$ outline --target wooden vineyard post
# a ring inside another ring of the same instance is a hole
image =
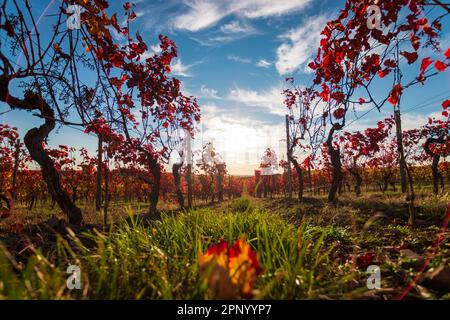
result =
[[[312,180],[311,171],[311,167],[312,166],[308,165],[308,181],[309,193],[313,192],[312,191]]]
[[[107,158],[107,163],[105,167],[105,192],[104,211],[104,226],[106,229],[107,225],[108,207],[109,197],[109,158]]]
[[[99,134],[98,137],[98,145],[97,166],[97,174],[96,205],[96,210],[99,211],[101,210],[102,200],[102,172],[103,152],[103,138],[101,134]]]
[[[187,175],[186,177],[188,189],[188,208],[191,209],[193,205],[192,174],[192,154],[191,137],[190,133],[186,131],[187,147],[186,153],[187,157]]]
[[[404,151],[403,147],[402,134],[401,119],[400,110],[399,106],[397,106],[395,111],[394,112],[395,117],[396,133],[397,144],[399,160],[399,164],[401,183],[401,187],[402,193],[406,193],[407,191],[407,182],[406,169],[406,165],[404,157]]]
[[[17,178],[19,166],[20,154],[20,141],[21,140],[17,139],[16,144],[15,155],[15,159],[13,172],[12,181],[12,199],[15,200],[16,200],[16,196],[17,194],[16,190],[17,182]]]
[[[291,160],[290,141],[289,119],[289,118],[288,114],[287,116],[286,114],[286,133],[287,153],[287,159],[288,183],[288,198],[292,200],[292,181]]]

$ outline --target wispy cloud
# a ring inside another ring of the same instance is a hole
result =
[[[316,51],[321,39],[321,33],[326,23],[327,18],[324,14],[319,16],[306,18],[302,25],[297,28],[289,30],[286,34],[281,35],[280,37],[284,42],[276,49],[277,60],[275,65],[280,75],[291,74],[301,69],[301,67],[305,65]]]
[[[230,43],[247,37],[255,35],[259,33],[259,31],[248,23],[244,21],[237,21],[237,20],[223,25],[218,29],[216,29],[202,33],[201,35],[191,36],[192,39],[196,41],[205,46],[212,46],[214,47]]]
[[[272,66],[272,63],[264,59],[260,59],[256,64],[256,66],[263,68],[268,68]]]
[[[312,0],[285,0],[281,1],[265,0],[233,0],[233,4],[236,10],[242,15],[249,18],[257,18],[275,16],[279,16],[296,12],[306,7]]]
[[[232,14],[242,17],[252,19],[264,17],[279,16],[295,12],[305,7],[312,0],[285,0],[281,1],[265,0],[183,0],[184,4],[188,7],[187,11],[182,13],[174,19],[174,28],[195,32],[215,25],[224,18]]]
[[[200,97],[210,99],[220,99],[219,95],[217,90],[210,88],[205,85],[202,85],[200,91]]]
[[[224,25],[220,26],[220,31],[225,34],[235,34],[242,33],[247,34],[256,32],[255,31],[255,29],[251,26],[249,24],[237,21],[233,21],[229,23]]]
[[[174,23],[174,27],[177,29],[184,29],[190,31],[195,32],[213,25],[223,18],[227,14],[222,9],[221,2],[216,2],[205,0],[196,0],[192,1],[183,1],[189,8],[186,12],[182,14],[175,18]]]
[[[251,64],[252,62],[252,60],[247,58],[243,58],[235,55],[228,55],[227,58],[229,60],[241,63],[247,64]]]
[[[202,37],[198,37],[192,36],[191,39],[195,41],[204,46],[211,47],[216,47],[230,43],[247,37],[251,35],[252,34],[242,34],[244,33],[236,34],[225,34],[214,32],[214,33],[206,35]]]
[[[179,58],[175,60],[171,66],[171,71],[173,75],[183,77],[192,77],[191,68],[200,63],[202,62],[199,62],[188,65],[183,64],[182,60]]]
[[[229,92],[228,99],[229,100],[240,103],[244,105],[262,108],[269,113],[282,116],[286,113],[285,107],[283,103],[284,99],[281,86],[275,86],[265,90],[260,90],[260,91],[244,89],[242,88],[236,87]]]
[[[141,56],[139,61],[141,62],[145,62],[148,58],[152,57],[156,54],[158,54],[162,52],[162,50],[159,45],[154,44],[156,45],[151,45],[149,48],[149,50],[145,51]]]
[[[150,47],[151,51],[153,51],[155,53],[161,53],[162,51],[162,50],[159,44],[154,44],[156,45],[151,45]]]

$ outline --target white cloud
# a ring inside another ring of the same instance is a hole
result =
[[[247,58],[243,58],[235,55],[228,55],[227,58],[228,59],[232,61],[238,62],[241,63],[249,64],[252,63],[252,60]]]
[[[193,41],[194,40],[205,46],[215,46],[222,45],[228,43],[247,37],[257,34],[259,30],[257,30],[249,24],[244,21],[232,21],[232,22],[222,25],[218,30],[214,30],[203,35],[201,40],[192,36]]]
[[[162,50],[159,44],[154,44],[156,45],[151,45],[150,48],[154,53],[161,53],[162,51]]]
[[[196,0],[188,2],[184,0],[185,4],[189,6],[189,10],[185,13],[175,18],[174,23],[174,27],[177,29],[183,29],[194,32],[205,28],[213,25],[223,18],[226,14],[222,9],[219,2],[215,2],[206,0]]]
[[[407,130],[416,129],[426,124],[428,120],[428,118],[431,118],[442,119],[443,117],[440,111],[438,112],[433,112],[423,115],[425,114],[420,114],[404,113],[402,116],[402,130]]]
[[[322,16],[311,17],[305,20],[304,24],[295,29],[293,29],[280,37],[284,42],[276,49],[277,56],[276,67],[280,75],[291,74],[300,69],[302,65],[308,62],[312,55],[316,53],[320,42],[321,36],[320,34],[325,26],[327,19],[323,14]]]
[[[150,45],[150,50],[145,51],[141,56],[139,60],[141,62],[145,62],[148,58],[152,57],[156,54],[158,54],[162,52],[162,50],[159,45],[152,45],[151,47]]]
[[[115,28],[110,28],[111,33],[114,40],[120,43],[121,43],[125,44],[127,39],[127,38],[123,33],[119,33]]]
[[[297,11],[302,9],[306,7],[312,0],[284,0],[280,1],[268,0],[236,0],[233,1],[243,16],[250,18],[256,18],[274,16],[279,16]],[[239,2],[240,6],[238,4]]]
[[[256,66],[263,68],[268,68],[273,65],[272,64],[272,63],[264,59],[262,59],[257,62]]]
[[[192,67],[200,63],[200,62],[188,65],[183,64],[180,58],[179,58],[175,60],[171,66],[171,73],[176,76],[188,77],[192,77],[190,70]]]
[[[136,15],[136,19],[140,18],[144,16],[149,13],[145,10],[136,10],[134,11]],[[128,21],[126,16],[125,15],[120,23],[120,26],[123,28],[127,26]],[[133,1],[133,5],[134,3],[135,5],[143,1],[137,1],[139,2]],[[141,5],[138,6],[141,7]],[[113,27],[112,29],[114,29]]]
[[[246,37],[255,33],[247,34],[241,33],[219,34],[215,33],[213,34],[203,38],[191,37],[191,39],[199,43],[204,46],[213,47],[214,47],[226,44]]]
[[[255,29],[249,25],[245,23],[242,23],[238,21],[233,21],[220,27],[220,31],[226,34],[234,34],[239,33],[250,34],[255,32]]]
[[[283,89],[279,86],[273,87],[267,90],[257,91],[244,89],[237,87],[231,90],[228,96],[228,100],[238,102],[248,106],[259,107],[266,109],[270,113],[282,116],[286,114],[284,102],[284,97],[282,93]]]
[[[273,16],[279,16],[297,11],[302,9],[312,0],[280,0],[276,1],[270,0],[183,0],[184,4],[189,7],[188,11],[178,16],[174,20],[174,27],[177,29],[182,29],[194,32],[210,27],[214,25],[227,16],[233,14],[243,17],[252,19]]]
[[[220,97],[218,95],[218,91],[214,89],[208,87],[204,85],[202,85],[200,90],[201,94],[201,97],[211,99],[220,99]]]

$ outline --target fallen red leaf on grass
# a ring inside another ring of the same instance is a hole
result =
[[[260,267],[256,253],[251,248],[244,240],[238,239],[230,248],[227,242],[222,241],[209,247],[206,253],[201,253],[199,256],[200,273],[207,285],[214,298],[223,299],[251,298],[253,295],[253,285],[258,276],[262,271]]]

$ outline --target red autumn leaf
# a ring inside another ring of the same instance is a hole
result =
[[[121,114],[125,115],[129,115],[130,113],[130,111],[128,109],[124,108],[119,108],[119,110],[121,113]]]
[[[378,73],[379,77],[382,78],[383,78],[388,75],[391,71],[390,69],[382,69],[384,70],[380,70]]]
[[[413,47],[416,51],[419,49],[420,45],[420,38],[412,33],[410,35],[410,40]]]
[[[448,117],[449,115],[448,111],[443,111],[442,114],[444,117]]]
[[[445,55],[446,58],[450,59],[450,48],[448,48],[444,55]]]
[[[427,18],[422,18],[418,20],[417,23],[418,25],[423,26],[427,24],[428,20]]]
[[[434,28],[435,27],[437,30],[441,31],[442,29],[442,25],[439,20],[435,20],[432,24]]]
[[[419,77],[422,77],[426,70],[434,61],[432,60],[428,57],[427,57],[423,59],[421,64],[420,71],[421,71]]]
[[[412,64],[413,63],[418,59],[418,55],[417,52],[412,52],[412,53],[404,51],[400,53],[400,54],[406,58],[408,62],[408,64]]]
[[[393,89],[390,96],[389,96],[388,100],[392,105],[396,106],[398,103],[400,97],[402,93],[402,88],[400,84],[396,84]]]
[[[1,211],[0,212],[0,219],[5,219],[11,216],[11,211],[7,210],[3,210]]]
[[[393,59],[389,59],[387,60],[383,63],[386,67],[391,68],[391,69],[396,67],[397,65],[397,64]]]
[[[10,37],[13,37],[14,35],[14,25],[8,20],[6,20],[5,25],[4,23],[3,28],[7,31],[7,35]]]
[[[129,20],[132,20],[136,18],[136,13],[135,12],[131,12],[129,15]]]
[[[361,98],[360,97],[358,101],[360,105],[366,102],[365,99]]]
[[[362,254],[361,254],[358,256],[356,261],[359,268],[363,270],[365,270],[372,264],[375,259],[375,255],[371,252],[367,252]]]
[[[164,128],[168,128],[169,124],[168,122],[164,122],[163,125]]]
[[[438,71],[442,72],[445,71],[448,66],[447,64],[443,63],[443,62],[438,60],[438,61],[435,62],[435,67]]]
[[[229,248],[228,243],[223,241],[209,248],[206,253],[200,253],[198,258],[201,276],[209,288],[214,297],[220,299],[231,298],[236,299],[241,297],[250,298],[253,296],[253,285],[262,271],[256,254],[244,240],[239,239]]]
[[[329,101],[329,97],[330,91],[329,87],[324,83],[323,82],[322,87],[323,91],[319,94],[322,99],[326,102]]]
[[[132,5],[130,2],[126,2],[123,6],[125,10],[127,10],[131,9]]]
[[[435,37],[436,35],[436,34],[431,26],[428,25],[424,25],[422,28],[422,29],[424,32],[426,34],[431,37]]]
[[[315,61],[314,63],[313,61],[309,63],[308,66],[310,69],[315,70],[317,69],[317,64],[316,66]]]
[[[215,254],[219,255],[222,253],[226,253],[228,248],[228,243],[225,241],[223,240],[218,243],[210,246],[207,251],[207,253],[211,255]]]
[[[333,112],[333,116],[337,119],[340,119],[344,117],[345,113],[345,109],[343,108],[339,108],[337,109]]]
[[[450,100],[446,99],[448,100],[445,100],[442,104],[442,106],[444,110],[450,107]]]

